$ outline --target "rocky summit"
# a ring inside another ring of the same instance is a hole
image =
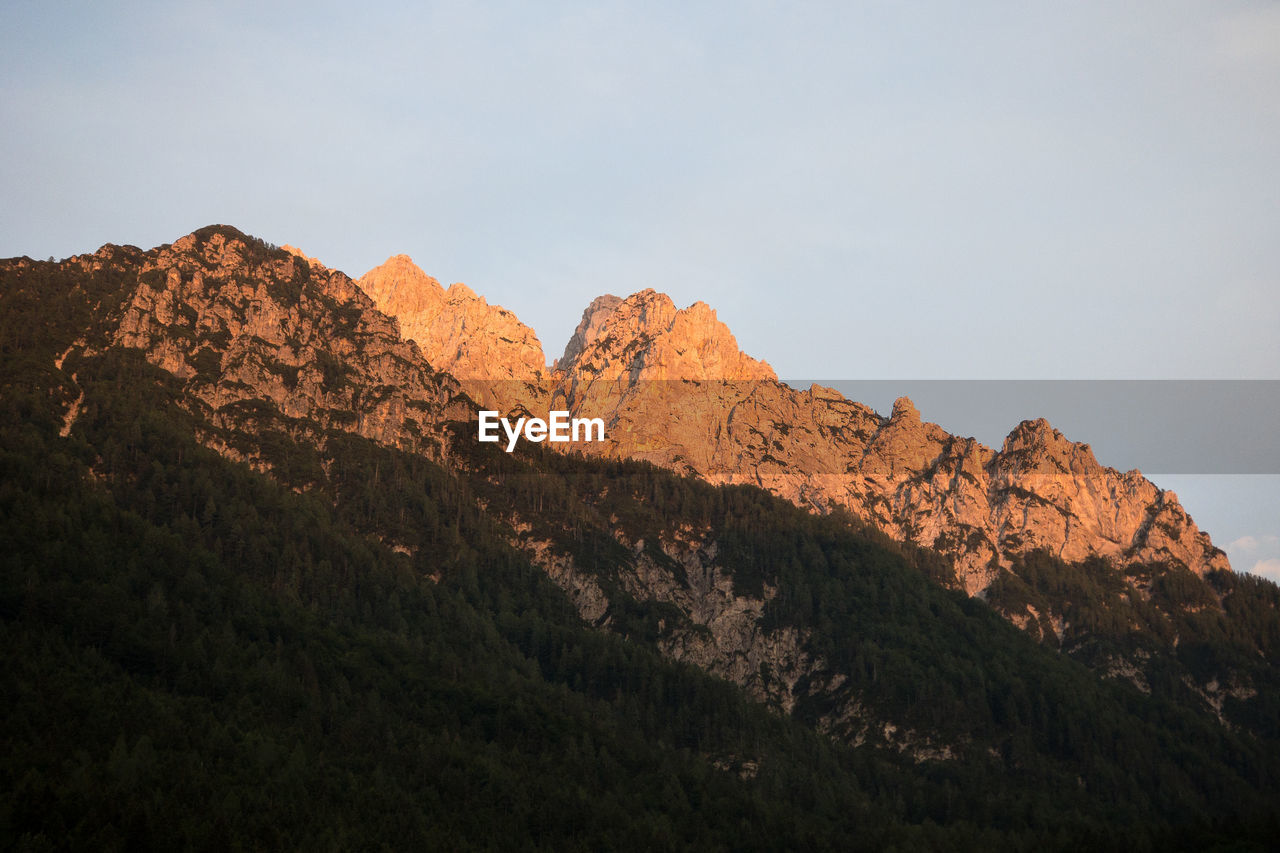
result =
[[[418,344],[431,365],[460,379],[534,381],[544,376],[546,363],[541,344],[533,330],[519,321],[513,313],[499,306],[492,306],[463,283],[454,283],[446,289],[435,279],[427,275],[405,254],[392,257],[360,278],[357,283],[373,300],[378,309],[399,322],[402,335]]]
[[[605,418],[610,441],[582,451],[644,460],[720,483],[759,485],[802,506],[821,512],[842,506],[895,538],[938,550],[954,559],[957,583],[972,595],[981,594],[1015,557],[1041,548],[1068,562],[1103,556],[1120,566],[1158,562],[1183,566],[1198,574],[1229,566],[1226,555],[1197,527],[1171,492],[1160,489],[1136,471],[1122,472],[1100,465],[1087,444],[1071,442],[1042,419],[1023,421],[997,451],[923,420],[910,399],[900,398],[886,417],[821,385],[798,391],[780,382],[768,364],[741,353],[731,332],[703,302],[678,310],[668,296],[649,289],[623,299],[608,294],[591,302],[540,395],[539,406],[568,408],[574,416]],[[531,348],[523,360],[509,355],[494,360],[492,378],[511,378],[510,363],[532,365],[542,353]],[[509,334],[487,342],[473,339],[469,346],[480,352],[515,346]],[[407,329],[419,313],[410,305],[400,320]],[[475,336],[496,335],[496,326],[476,325]],[[429,355],[439,344],[415,338]]]
[[[228,227],[209,227],[143,254],[129,248],[106,246],[93,255],[69,259],[68,264],[90,268],[124,264],[135,270],[136,282],[119,306],[104,306],[105,343],[142,351],[147,360],[183,381],[188,401],[212,426],[205,440],[227,455],[266,465],[255,453],[224,438],[237,432],[279,431],[297,437],[305,424],[357,434],[391,446],[437,455],[442,447],[427,424],[465,413],[454,400],[460,387],[449,375],[433,370],[416,345],[402,337],[396,321],[376,309],[372,299],[351,279],[299,254],[278,252]],[[93,355],[102,345],[84,339],[74,342],[62,358]]]
[[[289,254],[269,252],[234,229],[209,228],[141,255],[137,286],[117,311],[112,342],[145,351],[150,361],[185,380],[217,425],[258,416],[256,400],[267,400],[285,421],[305,416],[397,447],[432,444],[433,424],[462,412],[461,392],[479,404],[544,413],[554,407],[606,420],[608,442],[571,446],[578,452],[644,460],[716,483],[757,485],[812,511],[848,510],[896,539],[935,549],[954,560],[955,584],[978,596],[1018,557],[1040,549],[1069,562],[1102,556],[1118,567],[1164,562],[1199,574],[1230,567],[1226,557],[1194,523],[1171,492],[1160,489],[1136,471],[1122,472],[1099,464],[1088,445],[1070,441],[1041,418],[1016,425],[998,451],[925,421],[910,400],[901,397],[887,417],[818,384],[800,391],[779,381],[769,364],[746,355],[712,308],[700,302],[679,310],[667,295],[648,289],[624,298],[608,295],[593,300],[551,372],[534,330],[460,283],[445,289],[404,255],[397,255],[355,281],[290,247]],[[126,250],[106,247],[72,262],[100,266]]]

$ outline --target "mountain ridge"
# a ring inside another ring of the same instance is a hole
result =
[[[957,559],[957,582],[971,595],[981,594],[1013,557],[1041,547],[1068,561],[1103,555],[1120,565],[1167,559],[1200,574],[1230,567],[1228,558],[1190,518],[1172,493],[1161,490],[1136,471],[1122,472],[1098,464],[1087,444],[1071,442],[1041,418],[1015,425],[998,451],[951,434],[922,419],[910,399],[900,398],[887,418],[826,388],[799,391],[779,382],[770,366],[741,352],[733,335],[705,302],[678,309],[668,296],[648,288],[624,299],[607,294],[592,301],[548,376],[522,367],[542,358],[540,345],[516,365],[498,343],[489,348],[488,375],[476,376],[474,361],[466,378],[487,386],[475,396],[544,414],[554,405],[564,405],[575,416],[606,418],[614,440],[586,451],[639,458],[718,482],[754,484],[822,512],[834,504],[852,510],[895,537],[942,550]],[[405,334],[431,349],[433,329],[416,324]],[[722,382],[715,394],[673,384]],[[472,324],[475,339],[497,334],[483,324]],[[398,305],[384,299],[379,306],[394,316]]]
[[[477,405],[511,404],[533,413],[553,405],[607,420],[612,441],[581,449],[607,459],[639,459],[717,484],[756,486],[819,514],[845,510],[893,538],[934,550],[946,559],[934,578],[971,596],[988,597],[1006,619],[1046,642],[1075,646],[1088,641],[1097,623],[1077,612],[1071,598],[1036,587],[1035,576],[1022,577],[1028,558],[1043,551],[1069,563],[1104,559],[1104,585],[1128,588],[1105,605],[1118,613],[1155,596],[1156,611],[1122,617],[1166,634],[1181,617],[1177,604],[1156,593],[1163,578],[1186,572],[1204,600],[1218,600],[1208,578],[1228,566],[1172,496],[1138,475],[1100,467],[1087,447],[1070,442],[1043,420],[1025,421],[997,452],[923,421],[911,400],[900,398],[887,418],[820,385],[801,392],[776,382],[768,365],[740,354],[730,333],[707,306],[680,313],[668,298],[650,290],[616,302],[606,299],[585,316],[579,351],[567,368],[531,381],[458,379],[431,366],[422,349],[348,277],[285,254],[275,255],[239,232],[210,228],[141,256],[142,272],[111,332],[111,341],[142,349],[151,362],[183,378],[215,428],[205,440],[222,452],[278,474],[278,464],[248,432],[323,444],[336,429],[440,460],[465,457],[474,435],[442,433],[441,424],[473,419]],[[817,662],[798,653],[805,638],[755,635],[769,598],[762,589],[726,606],[737,617],[712,630],[710,647],[693,628],[669,642],[668,653],[690,655],[704,667],[756,684],[750,672],[736,668],[743,638],[758,636],[772,672],[791,672],[787,682],[758,682],[759,695],[789,708],[801,679]],[[582,564],[544,539],[516,534],[511,540],[570,594],[584,619],[593,624],[614,600],[582,573]],[[659,565],[693,559],[714,577],[714,545],[669,533]],[[667,597],[679,608],[692,604],[640,560],[624,585],[632,595]],[[728,365],[758,379],[677,380],[680,371]],[[467,293],[461,293],[465,311],[482,311],[480,329],[493,336],[493,319],[512,321]],[[442,289],[415,267],[407,272],[436,299]],[[1120,673],[1142,665],[1126,657],[1123,663],[1097,663]],[[475,352],[495,351],[477,330]],[[67,430],[79,410],[68,398]],[[513,515],[503,520],[519,531],[525,520]],[[223,283],[206,287],[206,274]],[[1196,548],[1210,559],[1195,563]]]
[[[323,662],[332,631],[384,631],[415,686],[445,708],[441,730],[456,738],[443,697],[466,681],[485,729],[464,742],[540,743],[571,758],[580,748],[522,714],[492,713],[492,688],[423,650],[422,632],[444,631],[465,601],[472,621],[456,644],[467,655],[517,655],[485,676],[508,684],[553,677],[560,696],[584,691],[613,701],[609,725],[624,731],[669,712],[682,760],[777,799],[790,789],[773,754],[754,746],[719,747],[739,708],[679,726],[713,686],[671,688],[676,672],[646,654],[711,675],[864,762],[851,777],[807,763],[815,778],[872,779],[888,793],[878,806],[906,821],[995,826],[985,795],[1042,827],[1070,827],[1077,842],[1092,821],[1146,820],[1163,829],[1260,811],[1277,758],[1276,589],[1212,567],[1201,576],[1173,563],[1114,566],[1095,556],[1069,564],[1036,547],[1015,555],[986,588],[986,604],[958,590],[953,558],[890,537],[839,506],[814,514],[751,483],[717,485],[617,455],[591,457],[522,444],[512,455],[474,440],[476,400],[467,383],[437,368],[353,280],[226,227],[211,227],[150,251],[110,247],[60,263],[0,261],[4,407],[5,531],[23,547],[0,596],[0,613],[32,654],[70,642],[83,659],[166,692],[212,678],[214,713],[264,684],[303,707],[353,693],[323,667],[288,669],[291,643]],[[762,475],[787,468],[752,455],[803,432],[875,454],[874,476],[922,491],[936,481],[941,491],[993,470],[1017,485],[1040,466],[1091,471],[1097,460],[1041,422],[1028,422],[1000,452],[948,435],[901,399],[887,418],[816,385],[800,393],[768,381],[636,379],[644,369],[729,363],[722,346],[671,339],[675,310],[650,293],[658,329],[650,339],[613,337],[603,316],[564,404],[613,406],[619,419],[673,407],[666,433],[714,451],[714,429]],[[58,491],[64,480],[92,501],[121,506],[162,530],[171,550],[196,541],[206,568],[141,554],[111,515],[82,539],[112,541],[112,560],[94,561],[100,548],[62,545],[92,513]],[[325,635],[248,612],[230,630],[189,603],[192,584],[228,600],[222,586],[249,578]],[[250,677],[228,695],[210,651],[244,636]],[[85,753],[127,778],[131,762],[148,767],[143,725],[110,756],[91,742]],[[392,669],[377,680],[396,708],[418,707]],[[260,518],[292,495],[302,501],[274,537]],[[71,585],[95,571],[112,590],[107,597]],[[43,730],[24,699],[32,757]],[[52,779],[68,779],[69,753],[42,769]],[[347,545],[316,545],[339,520]],[[65,697],[39,678],[29,696],[43,689],[59,709]],[[381,734],[376,695],[362,715]],[[24,802],[40,802],[41,781],[28,779]],[[592,748],[588,766],[622,770]],[[719,334],[708,311],[696,310],[705,334]],[[120,611],[140,625],[100,627]],[[386,761],[376,736],[361,747]],[[733,417],[706,418],[727,401]],[[686,471],[702,459],[666,460]],[[51,643],[47,624],[66,636]]]
[[[361,276],[355,283],[371,297],[381,312],[398,319],[403,337],[417,342],[432,365],[461,379],[537,381],[545,372],[546,362],[537,334],[502,306],[492,305],[464,284],[455,282],[446,289],[435,279],[425,274],[408,255],[398,254]]]
[[[576,416],[605,417],[611,441],[585,451],[645,460],[718,483],[753,483],[819,513],[844,506],[894,537],[940,550],[956,560],[956,582],[971,595],[981,594],[1017,556],[1042,547],[1068,561],[1102,555],[1122,567],[1159,559],[1181,565],[1200,575],[1230,566],[1226,556],[1183,510],[1174,493],[1161,490],[1136,471],[1122,472],[1098,464],[1088,445],[1069,441],[1043,419],[1022,421],[996,451],[923,420],[910,400],[900,397],[887,418],[820,385],[801,392],[779,382],[768,364],[741,353],[732,334],[703,302],[678,310],[668,297],[649,288],[624,299],[607,295],[592,302],[553,370],[548,373],[538,337],[512,314],[457,283],[447,290],[401,254],[354,281],[290,247],[302,267],[275,261],[263,268],[292,287],[313,279],[333,291],[324,297],[348,303],[372,289],[371,300],[390,320],[376,332],[384,339],[402,338],[418,348],[429,364],[461,383],[448,394],[466,393],[479,402],[543,414],[556,404]],[[194,319],[190,333],[228,334],[229,308],[197,307],[195,318],[179,318],[173,306],[188,297],[204,300],[202,277],[244,261],[233,253],[224,258],[228,237],[213,226],[160,248],[117,331],[116,342],[145,348],[178,320]],[[294,417],[341,379],[315,367],[327,356],[323,346],[289,347],[272,328],[282,318],[252,313],[235,329],[248,332],[248,344],[218,360],[217,369],[240,377],[205,400],[216,411],[252,388],[263,388],[284,413]],[[171,342],[151,356],[162,366],[186,377],[212,369],[213,350],[182,356]],[[380,412],[361,416],[360,429],[396,433],[401,404],[384,404]],[[206,257],[201,269],[174,269],[179,256],[199,244]],[[386,373],[373,383],[384,388],[407,382],[426,394],[423,382]],[[80,260],[85,269],[101,268],[106,247]],[[335,398],[325,405],[337,413],[364,401]],[[267,305],[260,290],[237,297],[248,305]],[[303,396],[286,384],[303,379]]]

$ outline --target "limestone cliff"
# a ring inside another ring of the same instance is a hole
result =
[[[969,594],[980,594],[1015,555],[1042,548],[1069,562],[1100,555],[1121,564],[1167,561],[1198,573],[1229,567],[1226,557],[1184,512],[1171,492],[1162,491],[1136,471],[1124,473],[1099,465],[1088,446],[1070,442],[1042,419],[1018,424],[998,451],[924,421],[910,400],[900,398],[887,418],[820,385],[799,391],[779,382],[770,366],[741,352],[732,333],[703,302],[679,310],[668,296],[648,288],[625,299],[604,295],[591,302],[549,377],[541,371],[542,351],[533,333],[508,314],[455,285],[447,292],[401,255],[359,280],[384,310],[398,318],[405,336],[419,342],[431,363],[456,373],[474,398],[543,415],[549,408],[567,408],[576,416],[605,418],[609,442],[577,447],[586,452],[642,459],[718,483],[753,484],[820,512],[843,506],[897,538],[940,550],[955,559],[957,581]]]
[[[112,344],[142,350],[148,360],[184,381],[188,402],[220,433],[205,438],[228,454],[260,462],[251,446],[227,447],[225,434],[282,431],[299,436],[303,430],[332,429],[353,432],[389,445],[434,454],[441,452],[438,422],[447,417],[467,418],[470,409],[459,397],[459,386],[450,376],[433,370],[415,345],[402,339],[394,320],[377,311],[371,299],[347,276],[294,256],[270,250],[264,243],[225,226],[213,226],[146,253],[137,260],[137,282],[113,316]]]
[[[561,378],[572,383],[600,378],[610,381],[625,376],[628,381],[651,380],[777,380],[767,363],[750,358],[740,351],[732,334],[708,305],[699,301],[684,309],[677,309],[669,296],[647,289],[622,300],[607,295],[594,301],[584,313],[583,319],[556,366]]]
[[[545,374],[546,363],[541,344],[533,330],[519,321],[513,313],[499,306],[491,305],[464,284],[455,282],[446,289],[435,279],[427,275],[405,254],[392,257],[360,278],[357,283],[384,313],[397,319],[403,336],[417,343],[431,364],[461,380],[475,379],[536,381]]]
[[[887,418],[818,385],[802,392],[779,382],[767,364],[741,354],[731,333],[702,302],[677,311],[669,298],[648,289],[623,300],[605,296],[591,305],[557,365],[555,393],[576,416],[605,417],[610,442],[585,450],[643,459],[721,483],[751,483],[821,512],[841,505],[898,538],[934,548],[955,558],[958,582],[971,594],[980,594],[1013,556],[1041,547],[1069,562],[1100,555],[1120,563],[1167,561],[1200,573],[1229,566],[1226,558],[1194,524],[1171,493],[1162,491],[1136,471],[1124,473],[1099,465],[1088,446],[1070,442],[1043,420],[1020,423],[997,451],[924,421],[909,399],[900,398]]]

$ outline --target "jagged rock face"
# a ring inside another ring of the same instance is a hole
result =
[[[215,411],[263,395],[287,417],[329,417],[382,442],[401,443],[426,431],[449,396],[398,333],[419,343],[432,363],[474,381],[466,387],[474,400],[537,412],[564,406],[576,416],[605,417],[609,443],[579,449],[646,460],[722,483],[754,483],[813,510],[845,506],[895,537],[935,548],[955,558],[958,582],[971,594],[981,594],[1013,556],[1041,547],[1070,562],[1098,554],[1122,563],[1164,561],[1181,564],[1200,574],[1229,564],[1170,494],[1134,472],[1122,473],[1099,465],[1088,446],[1071,442],[1042,420],[1020,423],[998,452],[924,421],[909,400],[900,398],[887,418],[820,385],[801,392],[779,383],[769,365],[742,354],[727,327],[702,302],[679,310],[667,296],[648,289],[622,300],[608,295],[591,303],[550,378],[542,371],[542,350],[531,330],[458,284],[446,290],[401,255],[355,282],[314,262],[252,252],[251,239],[219,232],[198,240],[196,234],[148,254],[137,291],[123,313],[117,342],[146,349],[153,362],[196,384],[197,396]],[[362,290],[399,319],[400,327],[376,311]],[[219,382],[200,383],[215,357]],[[226,346],[208,347],[211,335]]]
[[[581,320],[566,346],[563,355],[555,364],[555,368],[572,365],[586,345],[599,337],[600,330],[608,318],[623,300],[611,294],[606,294],[596,298],[585,310]]]
[[[233,229],[219,226],[202,230],[145,254],[140,260],[136,286],[119,309],[112,344],[142,350],[148,360],[185,381],[188,399],[214,427],[249,432],[285,428],[302,422],[355,433],[392,446],[432,453],[440,448],[437,425],[444,416],[467,417],[467,408],[455,399],[460,387],[448,376],[431,369],[416,346],[403,340],[394,321],[375,309],[371,299],[346,275],[268,248]]]
[[[769,364],[748,357],[740,351],[732,334],[706,303],[697,302],[685,309],[678,309],[667,295],[648,289],[619,301],[609,295],[596,299],[588,309],[556,368],[569,380],[611,379],[621,375],[633,380],[672,380],[689,379],[748,380],[777,379]]]
[[[489,304],[464,284],[455,283],[445,290],[436,279],[426,275],[406,254],[392,257],[360,278],[358,284],[374,301],[379,310],[398,319],[402,336],[417,343],[431,364],[461,380],[503,380],[538,381],[546,373],[546,364],[541,345],[534,331],[520,322],[513,313],[499,306]]]
[[[670,658],[689,663],[743,686],[753,697],[789,714],[799,698],[797,686],[804,676],[824,667],[804,649],[805,637],[793,627],[766,629],[760,625],[766,603],[777,591],[766,586],[763,599],[735,593],[731,570],[718,562],[718,544],[704,532],[685,529],[673,535],[665,535],[654,545],[666,561],[654,559],[644,539],[630,541],[618,530],[614,535],[631,555],[619,578],[625,591],[638,600],[670,604],[686,619],[661,626],[660,650]],[[585,622],[608,629],[610,600],[589,573],[551,543],[528,536],[528,527],[515,521],[513,543],[569,595]],[[671,564],[680,565],[681,577],[672,572]]]
[[[1225,555],[1193,524],[1172,493],[1162,491],[1136,471],[1123,473],[1099,465],[1088,446],[1070,442],[1041,419],[1018,425],[998,452],[924,421],[910,400],[900,398],[887,418],[820,385],[801,392],[779,382],[769,365],[741,353],[731,332],[703,302],[678,310],[670,298],[649,288],[624,299],[607,294],[590,303],[550,377],[541,372],[542,350],[532,333],[507,312],[490,307],[457,284],[447,292],[401,255],[361,279],[361,284],[441,368],[458,372],[472,398],[509,410],[521,407],[534,414],[565,407],[576,417],[604,417],[609,442],[575,447],[586,452],[641,459],[716,482],[759,485],[802,506],[825,512],[837,505],[864,517],[894,537],[931,547],[954,557],[958,583],[971,594],[980,594],[1015,555],[1042,548],[1070,562],[1101,555],[1121,563],[1165,561],[1184,565],[1199,574],[1229,565]]]
[[[757,484],[798,504],[822,511],[845,506],[895,537],[935,548],[955,558],[958,582],[971,594],[980,594],[1014,556],[1040,547],[1070,562],[1097,555],[1123,562],[1174,561],[1200,574],[1214,568],[1230,568],[1226,558],[1195,525],[1170,492],[1163,492],[1136,472],[1122,473],[1099,465],[1087,445],[1072,443],[1042,420],[1020,423],[998,452],[924,421],[909,399],[900,398],[887,418],[820,385],[801,392],[778,382],[770,367],[739,352],[732,334],[702,302],[678,311],[667,297],[648,289],[625,300],[605,296],[592,303],[557,365],[554,394],[577,416],[604,417],[610,441],[605,446],[585,446],[586,451],[642,459],[718,482]]]
[[[668,296],[649,289],[622,300],[602,296],[587,309],[554,374],[553,406],[563,405],[576,415],[606,418],[608,435],[616,438],[606,447],[587,450],[644,459],[681,470],[702,473],[737,457],[739,442],[723,428],[723,413],[730,411],[740,393],[761,382],[777,380],[769,365],[741,353],[732,334],[709,307],[700,302],[679,311]],[[703,417],[708,412],[718,413],[716,419]],[[681,381],[694,378],[707,381],[692,383]]]
[[[517,410],[545,411],[547,395],[546,364],[541,344],[533,330],[519,321],[513,313],[497,305],[492,306],[465,285],[457,282],[446,289],[416,266],[407,255],[396,255],[360,278],[358,284],[373,299],[379,310],[397,319],[402,336],[418,344],[429,362],[437,369],[445,371],[461,382],[468,396],[486,408],[496,408],[506,412]]]
[[[308,256],[300,249],[288,244],[283,244],[280,248],[284,251],[289,253],[308,263],[308,265],[322,269],[328,268],[316,258]]]

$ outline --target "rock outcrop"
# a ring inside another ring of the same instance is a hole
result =
[[[720,563],[717,543],[704,532],[685,528],[649,544],[643,539],[631,541],[618,529],[613,534],[628,553],[626,568],[618,573],[624,591],[636,599],[669,605],[684,618],[660,626],[659,649],[668,657],[695,665],[743,686],[756,699],[790,714],[797,700],[797,685],[801,678],[824,666],[805,651],[805,637],[793,627],[762,627],[763,610],[778,591],[765,585],[763,599],[735,592],[731,568]],[[528,526],[516,522],[514,543],[567,594],[587,623],[608,628],[610,600],[592,575],[549,541],[531,538]]]
[[[1088,446],[1069,441],[1042,419],[1018,424],[998,451],[924,421],[909,399],[898,399],[887,418],[820,385],[799,391],[779,382],[768,364],[743,354],[728,329],[703,302],[678,310],[669,297],[651,290],[593,301],[550,375],[533,331],[460,284],[446,290],[401,255],[356,282],[301,255],[279,252],[234,230],[215,226],[141,255],[137,286],[120,310],[115,343],[144,350],[151,361],[185,380],[217,425],[262,418],[260,402],[267,402],[283,424],[306,419],[401,447],[426,446],[443,418],[469,418],[468,401],[535,412],[564,407],[578,417],[604,417],[609,441],[574,449],[646,460],[718,483],[753,483],[817,512],[843,506],[896,538],[933,548],[954,558],[958,585],[979,595],[1015,556],[1042,548],[1070,562],[1101,555],[1118,564],[1168,562],[1202,574],[1229,564],[1168,491],[1162,491],[1136,471],[1123,473],[1099,464]]]
[[[148,360],[184,381],[186,395],[216,429],[254,433],[338,428],[388,445],[436,455],[441,449],[437,426],[446,417],[465,419],[470,413],[453,378],[430,367],[415,344],[403,340],[395,321],[375,309],[372,301],[349,277],[302,258],[271,250],[264,243],[225,226],[212,226],[146,253],[138,261],[137,284],[118,311],[112,344],[141,350]]]
[[[432,366],[448,373],[463,384],[469,396],[486,407],[495,407],[503,411],[540,409],[546,394],[546,364],[542,346],[533,330],[519,321],[513,313],[497,305],[490,305],[462,282],[445,288],[435,279],[425,274],[406,254],[392,257],[360,278],[358,284],[372,298],[378,309],[399,321],[402,336],[417,343]]]
[[[572,364],[587,344],[598,338],[600,329],[617,306],[622,302],[621,298],[611,294],[606,294],[596,298],[584,311],[582,318],[566,346],[562,357],[555,362],[553,369]]]
[[[559,376],[571,383],[596,379],[612,380],[624,376],[629,380],[777,380],[768,364],[742,354],[728,327],[717,319],[716,312],[702,301],[678,310],[668,296],[648,288],[623,300],[607,295],[593,300],[556,366]]]
[[[283,244],[280,248],[284,251],[295,256],[304,261],[310,266],[322,269],[326,268],[324,264],[317,259],[307,255],[300,249],[294,246],[287,244]]]
[[[464,284],[455,282],[446,289],[435,279],[427,275],[405,254],[392,257],[360,278],[357,283],[372,299],[380,311],[397,319],[403,336],[419,345],[428,361],[435,367],[460,379],[539,381],[547,371],[541,344],[533,330],[519,321],[513,313],[499,306],[491,305]]]
[[[556,367],[554,396],[576,416],[605,418],[610,442],[586,451],[643,459],[719,483],[752,483],[819,512],[843,506],[897,538],[937,549],[954,558],[958,582],[971,594],[980,594],[1015,555],[1042,548],[1069,562],[1102,555],[1116,562],[1172,562],[1200,573],[1229,566],[1226,556],[1198,529],[1170,492],[1162,491],[1136,471],[1122,473],[1099,464],[1087,445],[1070,442],[1043,420],[1027,421],[1014,428],[999,452],[922,420],[911,400],[900,398],[887,418],[820,385],[801,392],[779,382],[769,366],[740,352],[731,333],[702,302],[678,311],[667,297],[648,289],[623,300],[605,296],[591,305]]]

